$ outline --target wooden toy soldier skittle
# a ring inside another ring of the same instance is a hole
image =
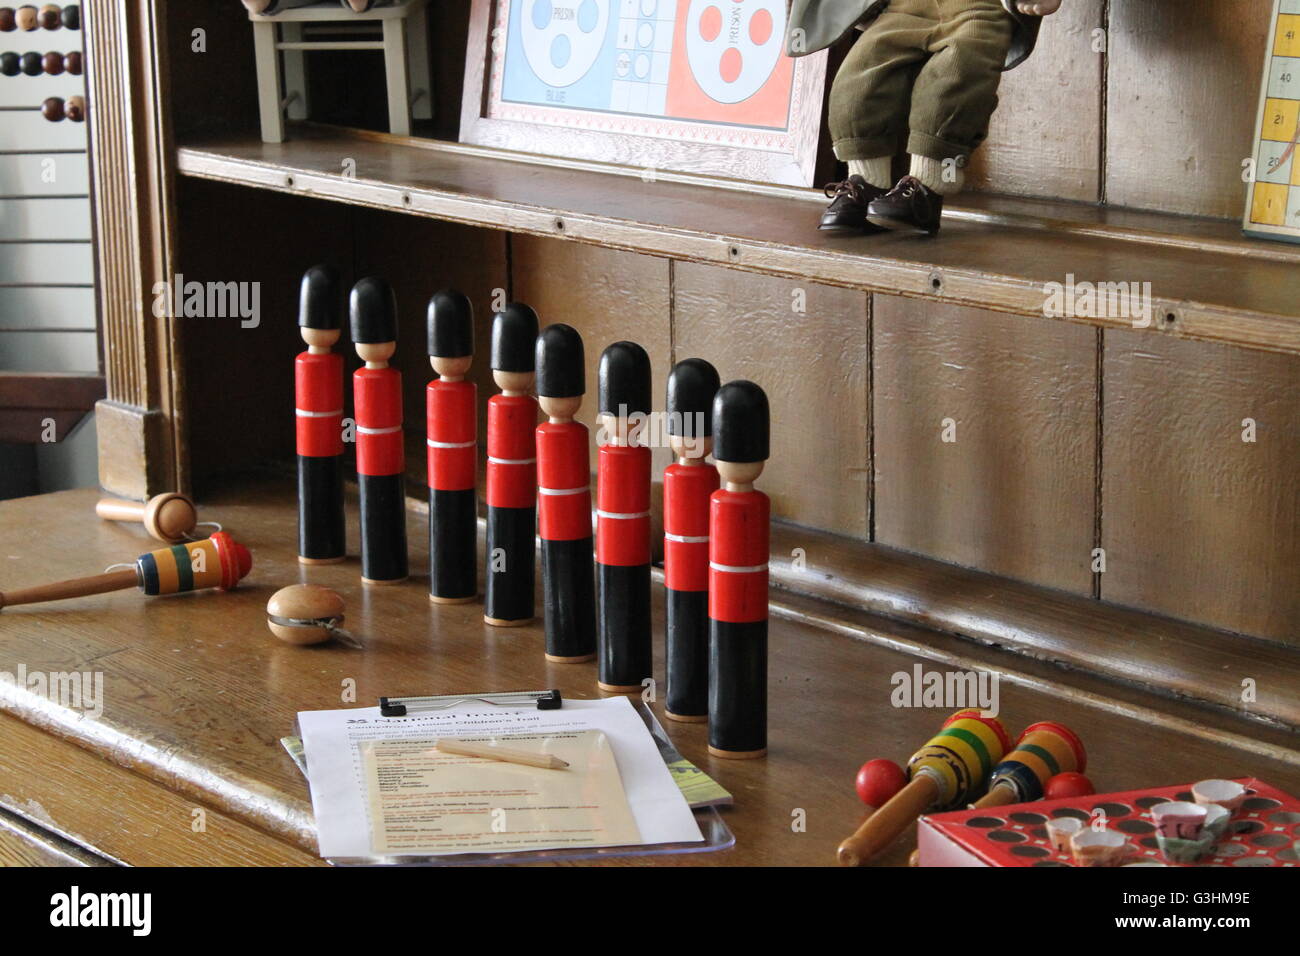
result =
[[[428,305],[428,350],[432,367],[439,377],[426,386],[428,487],[429,494],[430,600],[436,603],[466,603],[477,597],[477,507],[476,494],[477,462],[477,386],[465,378],[473,359],[473,307],[466,296],[451,289],[435,293]]]
[[[341,335],[341,306],[338,273],[328,266],[314,266],[303,275],[300,288],[299,324],[301,337],[309,348],[295,359],[295,412],[298,479],[298,560],[305,565],[341,562],[346,555],[342,429],[344,368],[342,356],[331,350]]]
[[[709,629],[708,603],[710,495],[720,487],[718,471],[705,461],[712,448],[712,405],[720,384],[718,371],[704,359],[690,358],[678,363],[670,373],[667,386],[667,430],[676,461],[665,469],[663,481],[664,565],[666,596],[666,670],[665,709],[668,718],[688,722],[704,722],[708,714],[708,663]]]
[[[650,450],[641,443],[638,422],[648,417],[651,401],[651,370],[649,357],[642,347],[632,342],[617,342],[605,349],[599,363],[599,421],[607,436],[598,449],[597,523],[598,627],[598,683],[602,689],[615,692],[639,692],[652,670],[650,603]]]
[[[766,754],[768,605],[768,579],[770,504],[768,497],[753,487],[769,455],[769,408],[765,392],[753,382],[737,381],[724,385],[717,393],[713,406],[714,456],[723,485],[710,499],[709,656],[709,752],[715,756],[729,758],[760,758]]]
[[[494,626],[518,626],[534,619],[536,504],[536,456],[534,432],[539,407],[529,392],[533,385],[538,318],[529,306],[513,302],[494,318],[491,352],[493,379],[502,392],[488,401],[486,494],[487,500],[487,548],[484,622]]]
[[[385,584],[404,580],[408,574],[407,538],[405,530],[403,420],[400,372],[387,365],[395,351],[397,334],[396,305],[392,289],[384,279],[372,277],[361,279],[352,289],[350,304],[352,334],[358,356],[366,363],[354,373],[353,381],[361,523],[362,583]]]
[[[580,334],[568,325],[556,324],[543,329],[536,344],[537,390],[542,411],[549,419],[535,429],[538,465],[539,527],[543,584],[546,659],[557,662],[579,662],[594,659],[596,647],[595,603],[590,482],[589,434],[586,426],[574,420],[585,394],[585,367],[583,343]]]

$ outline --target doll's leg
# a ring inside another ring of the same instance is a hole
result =
[[[901,135],[906,129],[912,85],[921,61],[927,56],[926,43],[937,25],[932,18],[918,15],[931,6],[931,0],[896,0],[863,32],[842,63],[832,84],[828,105],[828,124],[836,157],[854,164],[873,187],[890,187],[889,161],[896,151]],[[865,161],[865,166],[857,166],[857,161]]]
[[[930,44],[933,54],[918,74],[912,98],[908,150],[913,156],[911,174],[929,189],[941,195],[952,195],[960,190],[968,157],[986,138],[990,119],[998,103],[997,91],[1015,25],[997,0],[939,0],[939,7],[956,7],[955,15],[943,23]]]

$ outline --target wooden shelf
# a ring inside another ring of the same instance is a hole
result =
[[[35,444],[41,441],[47,418],[54,421],[56,440],[62,440],[106,393],[104,377],[67,373],[34,373],[0,372],[0,441]]]
[[[322,127],[298,126],[288,142],[271,145],[245,136],[180,147],[176,167],[184,175],[529,234],[543,235],[809,281],[1104,327],[1135,328],[1130,317],[1045,317],[1046,284],[1076,282],[1150,284],[1153,321],[1144,332],[1300,355],[1300,249],[1241,237],[1222,221],[1098,209],[1076,204],[966,196],[946,214],[947,223],[939,239],[893,234],[835,239],[816,230],[818,192],[777,187],[752,186],[656,172],[651,182],[624,168],[547,160],[494,150]],[[354,161],[355,175],[344,175],[345,160]]]
[[[155,598],[120,592],[0,611],[0,644],[31,673],[102,671],[106,705],[101,713],[83,713],[24,686],[0,696],[0,806],[101,855],[132,864],[307,863],[317,847],[306,783],[279,743],[301,710],[338,708],[344,681],[354,681],[359,707],[382,695],[557,687],[570,699],[596,697],[595,666],[545,662],[541,623],[504,630],[484,626],[481,604],[431,605],[427,597],[427,559],[421,547],[412,546],[412,578],[401,586],[366,589],[359,584],[359,562],[304,568],[297,563],[293,481],[242,477],[201,500],[201,509],[252,549],[254,569],[236,590]],[[638,860],[636,866],[833,865],[835,846],[861,820],[852,775],[869,756],[903,760],[935,730],[945,711],[892,703],[893,675],[952,670],[988,670],[1000,674],[999,714],[1014,732],[1036,720],[1060,720],[1086,740],[1091,778],[1101,792],[1215,776],[1256,775],[1290,792],[1300,788],[1300,756],[1292,733],[1127,686],[1114,691],[1094,677],[980,643],[776,590],[771,603],[769,755],[766,760],[726,761],[708,755],[704,724],[665,723],[677,749],[736,795],[736,806],[724,812],[738,844],[728,852]],[[5,586],[20,586],[98,570],[155,546],[138,527],[93,519],[96,491],[83,489],[0,503],[0,550],[24,558],[10,567]],[[296,648],[275,640],[265,628],[267,598],[281,586],[301,579],[338,589],[347,602],[347,626],[367,644],[363,652],[338,644]],[[654,585],[655,675],[662,675],[663,591]],[[792,808],[803,807],[816,826],[794,833],[788,821]],[[408,539],[418,543],[428,526],[422,515],[409,510]],[[881,864],[903,864],[912,845],[903,838],[882,859]],[[196,834],[188,824],[196,805],[207,811],[207,830]],[[359,516],[350,496],[347,531],[354,554]],[[183,822],[159,830],[160,818]]]

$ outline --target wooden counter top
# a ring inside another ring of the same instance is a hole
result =
[[[481,624],[482,605],[432,606],[427,599],[424,518],[409,514],[413,578],[399,587],[362,589],[356,559],[331,567],[301,568],[295,560],[295,513],[288,481],[258,479],[199,503],[201,519],[218,521],[254,553],[254,570],[239,589],[152,599],[131,591],[0,611],[0,672],[103,672],[103,714],[82,714],[10,684],[0,688],[0,803],[3,809],[109,861],[136,863],[309,863],[315,857],[315,836],[306,783],[279,744],[301,710],[373,705],[378,696],[557,687],[572,698],[597,697],[594,664],[552,665],[543,659],[541,626],[496,630]],[[879,641],[855,639],[807,600],[774,593],[770,669],[770,757],[733,763],[707,756],[704,726],[664,723],[679,749],[735,795],[737,806],[724,812],[738,844],[722,853],[626,861],[639,865],[830,865],[838,842],[855,827],[860,814],[851,781],[862,761],[881,755],[902,761],[934,732],[948,711],[891,707],[891,675],[922,663],[930,671],[952,665],[954,641],[965,664],[1014,671],[1001,685],[1001,714],[1014,733],[1033,720],[1062,720],[1081,734],[1090,751],[1089,774],[1101,791],[1253,774],[1289,792],[1300,792],[1300,756],[1288,736],[1159,698],[1135,700],[1131,687],[1110,700],[1099,682],[969,642],[935,636],[937,650],[922,657],[899,648],[924,646],[917,629],[874,620]],[[0,589],[91,574],[155,548],[140,528],[98,521],[93,512],[95,492],[85,490],[0,502]],[[273,639],[265,625],[265,603],[272,591],[301,580],[337,588],[348,602],[347,626],[368,643],[363,652],[340,646],[292,647]],[[662,592],[655,594],[657,673],[662,676]],[[910,848],[910,837],[899,842],[881,863],[903,863]],[[1233,734],[1267,742],[1269,748],[1233,746]],[[349,506],[349,545],[358,541],[355,507]]]

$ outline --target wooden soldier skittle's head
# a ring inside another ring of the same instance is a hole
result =
[[[539,322],[533,309],[523,303],[511,303],[496,315],[493,321],[490,363],[494,381],[505,395],[526,395],[532,387],[535,379],[535,351]]]
[[[581,406],[585,392],[585,362],[583,341],[579,333],[567,324],[554,324],[543,329],[536,341],[537,393],[542,410],[552,422],[561,423],[573,420]]]
[[[388,282],[379,277],[366,277],[357,282],[351,291],[350,302],[351,331],[357,354],[369,368],[384,368],[395,351],[397,335],[396,303],[394,293]]]
[[[651,404],[651,366],[649,357],[644,348],[633,342],[621,341],[608,346],[602,353],[598,368],[598,419],[613,444],[626,445],[635,443],[648,418]]]
[[[748,491],[762,472],[769,453],[770,417],[768,400],[763,390],[752,381],[738,380],[726,384],[718,390],[713,404],[714,458],[720,476],[730,491]]]
[[[427,310],[428,351],[432,368],[443,381],[458,382],[464,379],[471,366],[474,348],[474,330],[473,307],[467,296],[451,288],[435,293],[430,299]]]
[[[713,448],[713,403],[720,386],[719,374],[709,361],[697,358],[689,358],[675,364],[669,375],[667,385],[667,429],[670,446],[682,464],[702,463]]]
[[[327,265],[316,265],[307,270],[303,275],[300,286],[299,319],[300,334],[312,354],[327,353],[341,336],[341,313],[339,291],[339,276],[335,269]]]

